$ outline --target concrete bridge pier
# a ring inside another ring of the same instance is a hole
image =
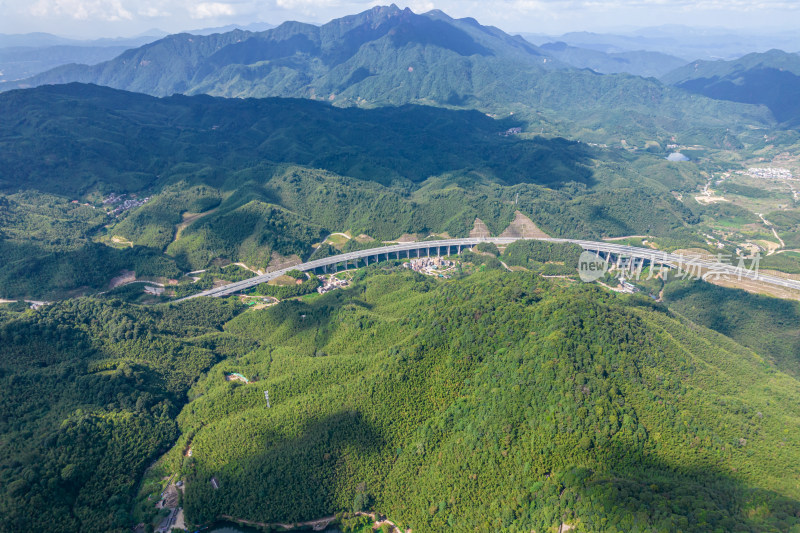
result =
[[[638,278],[641,274],[645,265],[646,259],[644,258],[639,258],[638,260],[634,260],[634,267],[635,265],[634,272]]]
[[[612,256],[610,252],[605,252],[605,257],[603,252],[599,249],[595,250],[596,257],[597,257],[610,264],[613,263],[612,258]]]

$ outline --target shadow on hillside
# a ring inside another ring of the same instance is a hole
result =
[[[555,188],[571,181],[593,186],[594,149],[588,145],[560,138],[539,137],[523,139],[512,129],[524,127],[522,123],[510,120],[496,120],[476,111],[460,111],[413,105],[365,110],[352,108],[343,109],[331,108],[323,115],[319,114],[326,106],[317,102],[293,102],[291,106],[296,106],[294,119],[303,127],[286,127],[260,144],[258,151],[261,156],[274,161],[300,164],[387,185],[397,180],[407,180],[418,183],[437,175],[455,171],[476,171],[501,184],[533,183]]]
[[[227,99],[204,96],[175,96],[157,99],[101,87],[81,92],[82,85],[34,88],[16,95],[21,114],[10,113],[1,133],[10,138],[31,139],[31,133],[22,126],[33,113],[54,127],[41,130],[25,149],[7,151],[3,160],[6,170],[1,187],[7,190],[32,188],[31,176],[35,176],[37,187],[46,192],[71,195],[92,186],[107,184],[117,193],[137,190],[145,185],[138,181],[129,187],[119,183],[118,176],[160,176],[148,186],[157,189],[177,174],[191,172],[197,182],[217,185],[225,174],[251,168],[266,161],[300,164],[382,184],[418,182],[452,171],[476,171],[501,184],[532,183],[555,187],[571,182],[593,185],[593,148],[583,143],[540,137],[524,139],[511,129],[525,124],[507,120],[496,120],[478,111],[465,111],[415,105],[369,109],[333,107],[326,103],[297,99]],[[66,168],[92,176],[91,182],[62,179]],[[64,147],[89,145],[93,149],[73,150]],[[98,144],[98,135],[110,141]],[[91,121],[82,118],[91,111]]]
[[[785,124],[790,127],[797,127],[800,122],[800,103],[797,96],[800,85],[800,77],[791,72],[775,68],[764,67],[749,69],[721,79],[717,77],[707,78],[698,78],[681,83],[677,87],[715,99],[767,106],[777,121]]]
[[[210,520],[223,514],[263,522],[288,522],[314,519],[330,515],[342,509],[341,499],[343,494],[349,506],[358,492],[369,492],[369,483],[376,473],[363,467],[385,447],[385,442],[360,413],[350,410],[343,410],[308,422],[298,429],[283,427],[282,431],[296,433],[296,437],[286,437],[276,431],[259,435],[258,444],[263,447],[263,451],[229,463],[216,470],[205,470],[201,459],[197,471],[200,480],[188,483],[187,510],[195,521]],[[213,475],[218,481],[219,489],[215,491],[209,482]],[[237,430],[230,427],[231,439],[235,441]],[[233,441],[226,446],[236,446]]]
[[[694,322],[718,332],[772,360],[779,369],[794,376],[800,376],[800,307],[797,302],[748,293],[741,290],[721,287],[705,282],[671,282],[666,286],[665,298],[669,305]]]
[[[393,44],[398,48],[413,43],[424,45],[430,45],[450,50],[462,56],[480,55],[485,56],[495,56],[494,52],[476,42],[468,33],[443,21],[430,19],[423,17],[415,17],[415,21],[395,26],[389,34]]]
[[[598,453],[607,466],[605,472],[594,472],[587,468],[576,467],[558,474],[556,481],[564,487],[561,497],[562,521],[574,524],[577,518],[590,531],[602,529],[601,524],[604,517],[614,521],[617,528],[624,531],[650,530],[683,531],[794,531],[792,527],[800,524],[800,501],[782,495],[775,491],[752,487],[711,463],[699,462],[693,467],[669,464],[654,454],[640,455],[618,444],[602,448]]]
[[[92,242],[69,250],[54,251],[38,243],[28,243],[9,240],[0,240],[0,297],[11,298],[22,298],[38,300],[59,299],[77,296],[88,290],[107,290],[109,281],[123,270],[135,271],[140,277],[153,276],[173,277],[179,273],[172,258],[167,257],[156,250],[140,246],[132,248],[118,249]]]

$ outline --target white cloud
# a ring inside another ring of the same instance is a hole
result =
[[[143,17],[150,18],[168,17],[171,16],[171,11],[163,9],[161,5],[153,5],[152,3],[148,3],[143,5],[139,5],[137,9],[137,14]]]
[[[30,8],[30,13],[36,17],[52,17],[61,18],[65,17],[77,20],[100,20],[109,21],[132,20],[133,14],[123,6],[121,0],[37,0]]]
[[[416,13],[423,13],[428,12],[436,8],[435,4],[431,1],[421,0],[415,0],[409,3],[409,8]]]
[[[587,9],[602,11],[613,11],[636,8],[668,7],[672,9],[691,10],[737,10],[741,11],[776,10],[795,10],[800,8],[797,2],[784,0],[762,0],[758,1],[748,0],[499,0],[495,0],[494,5],[502,5],[521,11],[565,11]]]
[[[800,0],[0,0],[0,33],[15,33],[31,31],[47,31],[60,34],[103,35],[130,34],[150,28],[154,23],[170,32],[196,27],[198,19],[212,25],[239,22],[267,21],[276,24],[288,19],[323,23],[335,18],[356,13],[377,5],[386,5],[394,1],[402,8],[407,6],[417,13],[440,9],[454,17],[472,17],[484,24],[497,26],[508,31],[532,31],[551,34],[576,30],[604,31],[669,24],[685,24],[698,27],[721,26],[736,28],[778,28],[795,29],[800,23]],[[114,25],[97,23],[114,21]]]
[[[338,0],[276,0],[276,4],[280,7],[286,9],[292,9],[308,7],[328,7],[338,5]]]
[[[189,10],[190,16],[194,19],[209,19],[234,16],[236,13],[234,6],[228,3],[216,2],[204,2],[197,4],[193,4],[189,6]]]

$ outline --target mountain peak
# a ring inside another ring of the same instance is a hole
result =
[[[392,4],[388,6],[376,6],[362,13],[354,15],[355,18],[365,18],[386,20],[390,18],[405,14],[414,13],[408,8],[402,9],[395,4]]]

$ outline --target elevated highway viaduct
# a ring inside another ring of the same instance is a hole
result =
[[[738,265],[729,264],[616,243],[554,238],[522,239],[514,238],[465,238],[433,241],[419,241],[379,247],[346,253],[308,262],[216,288],[190,296],[184,299],[203,297],[222,297],[241,292],[284,275],[291,270],[326,272],[335,271],[340,267],[365,266],[385,260],[458,254],[482,242],[494,243],[500,247],[519,240],[537,240],[546,242],[575,244],[618,266],[634,271],[647,264],[660,265],[687,270],[710,272],[729,275],[737,280],[751,280],[800,291],[800,281],[762,274],[756,269],[743,268]]]

